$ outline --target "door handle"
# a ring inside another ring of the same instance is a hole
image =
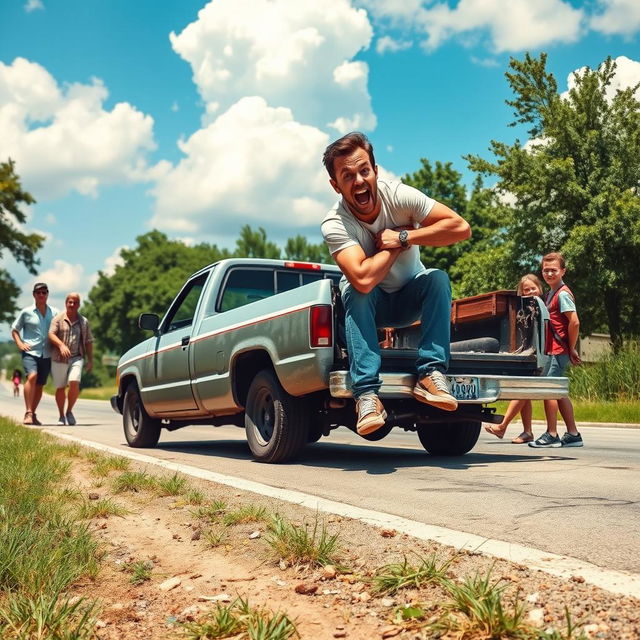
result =
[[[181,345],[183,350],[184,350],[188,347],[190,340],[190,336],[184,336],[181,340]]]

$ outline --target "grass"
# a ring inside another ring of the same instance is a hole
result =
[[[109,498],[104,498],[97,500],[87,500],[82,503],[78,511],[78,517],[81,519],[106,518],[113,516],[123,517],[129,513],[127,509],[119,505]]]
[[[151,579],[152,575],[153,564],[148,561],[137,561],[128,563],[124,566],[124,570],[129,572],[131,575],[129,581],[135,585],[139,585]]]
[[[155,483],[155,478],[144,471],[126,471],[113,479],[113,489],[115,493],[132,492],[138,492],[142,490],[153,490]]]
[[[441,561],[435,553],[427,557],[419,557],[420,563],[415,567],[410,565],[405,555],[402,562],[387,564],[377,570],[373,578],[373,589],[374,593],[393,594],[404,588],[418,588],[430,582],[440,582],[444,580],[452,559]]]
[[[127,471],[130,466],[130,462],[128,459],[121,456],[109,456],[96,452],[90,452],[87,454],[87,458],[92,464],[91,473],[99,477],[106,477],[113,471]]]
[[[227,508],[226,502],[219,500],[215,500],[210,503],[202,505],[197,509],[192,512],[192,515],[198,519],[207,520],[213,522],[220,520]]]
[[[173,475],[154,478],[153,489],[159,496],[176,496],[184,494],[188,491],[188,483],[185,477],[174,473]]]
[[[339,539],[338,534],[329,534],[324,523],[319,523],[317,515],[311,527],[291,523],[276,515],[269,524],[268,533],[265,540],[279,558],[290,565],[324,566],[337,563],[339,559]]]
[[[640,401],[632,401],[626,402],[620,401],[602,402],[588,401],[571,397],[577,424],[592,422],[635,424],[640,423]],[[546,420],[542,401],[533,401],[533,419],[542,421]],[[498,402],[490,406],[496,407],[497,414],[504,415],[509,402]],[[516,416],[516,420],[521,419]]]
[[[274,613],[266,609],[251,607],[248,600],[239,598],[228,605],[219,605],[199,622],[190,622],[183,625],[187,638],[194,640],[212,640],[220,638],[234,638],[252,640],[284,640],[294,637],[299,637],[295,625],[286,614],[280,612]]]
[[[68,464],[63,458],[64,451],[43,434],[21,427],[6,419],[0,419],[0,634],[4,640],[22,638],[91,638],[95,622],[95,604],[84,600],[71,603],[63,593],[80,578],[96,576],[98,569],[98,547],[85,524],[75,521],[73,502],[63,486],[67,482]]]
[[[209,548],[215,548],[222,545],[228,538],[228,531],[225,529],[212,529],[207,529],[202,532],[202,537]]]
[[[226,513],[222,517],[222,523],[226,526],[231,526],[244,523],[267,521],[269,517],[266,508],[250,504]]]

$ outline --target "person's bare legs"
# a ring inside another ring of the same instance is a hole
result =
[[[547,425],[547,431],[551,436],[557,437],[557,420],[558,408],[559,404],[557,400],[544,400],[544,407]]]
[[[70,381],[67,401],[67,412],[71,412],[79,396],[80,390],[80,383],[77,381]]]
[[[525,400],[512,400],[509,404],[501,423],[497,425],[486,425],[485,430],[490,433],[501,439],[503,438],[507,428],[510,423],[521,410],[525,404],[531,401]]]
[[[558,400],[557,402],[560,413],[566,426],[568,432],[573,435],[577,435],[578,433],[577,427],[575,420],[573,406],[570,398],[566,397]]]
[[[64,407],[66,398],[65,387],[61,387],[56,389],[55,394],[55,398],[56,404],[58,408],[60,418],[64,418],[65,414]]]
[[[532,424],[532,404],[531,400],[525,400],[520,412],[522,420],[523,426],[523,433],[525,433],[533,439]]]
[[[36,372],[27,375],[24,385],[24,396],[25,408],[27,412],[31,412],[35,411],[34,405],[36,384],[37,373]],[[38,402],[35,402],[36,407]]]

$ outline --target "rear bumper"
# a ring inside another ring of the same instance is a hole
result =
[[[558,399],[568,397],[568,378],[562,377],[506,376],[474,375],[470,377],[478,379],[478,397],[473,399],[458,399],[459,404],[467,404],[490,403],[500,400],[527,399],[533,400]],[[379,394],[381,398],[400,399],[413,397],[412,392],[417,378],[414,374],[386,372],[380,374],[382,385]],[[352,397],[349,371],[335,371],[330,374],[329,386],[332,397],[345,398]],[[451,376],[451,378],[464,379],[460,376]]]

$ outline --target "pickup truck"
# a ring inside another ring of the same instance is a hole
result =
[[[344,338],[344,316],[338,285],[342,273],[333,265],[247,258],[223,260],[201,269],[188,279],[161,320],[156,314],[140,314],[139,327],[154,334],[121,356],[117,369],[117,393],[110,401],[115,411],[122,414],[125,437],[131,447],[153,447],[158,443],[162,428],[172,430],[194,424],[244,426],[249,447],[256,461],[275,463],[292,459],[309,443],[315,442],[341,425],[355,431],[355,405],[350,389],[348,358]],[[415,401],[411,392],[416,379],[415,360],[419,325],[379,329],[382,359],[380,396],[389,415],[385,426],[363,438],[373,442],[383,438],[395,427],[416,432],[423,447],[432,455],[463,455],[475,447],[483,422],[501,421],[489,405],[497,400],[562,398],[568,395],[567,379],[540,376],[546,360],[542,347],[547,310],[538,298],[521,298],[511,291],[501,291],[452,302],[452,351],[448,377],[460,407],[454,412],[446,412]]]

